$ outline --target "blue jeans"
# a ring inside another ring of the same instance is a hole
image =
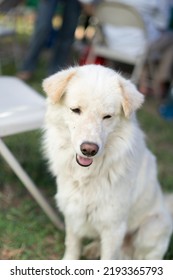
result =
[[[68,63],[69,55],[74,38],[74,33],[77,25],[80,12],[80,5],[78,0],[61,0],[64,4],[63,15],[63,23],[60,29],[54,45],[52,51],[52,56],[49,67],[49,74],[53,74],[62,68],[66,67]],[[56,12],[57,5],[60,0],[44,0],[40,0],[38,10],[34,33],[33,33],[27,55],[23,65],[22,70],[32,72],[35,70],[39,56],[41,51],[44,47],[52,29],[52,19]]]

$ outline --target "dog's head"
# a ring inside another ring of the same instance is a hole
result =
[[[97,65],[85,65],[87,66],[76,67],[61,71],[45,79],[43,83],[43,87],[48,96],[50,102],[54,107],[58,104],[57,108],[63,108],[63,120],[68,128],[73,146],[76,154],[76,160],[79,165],[87,167],[93,163],[94,158],[102,153],[105,145],[108,140],[109,136],[119,128],[121,121],[125,122],[129,122],[134,112],[140,107],[143,102],[144,98],[142,94],[138,92],[134,85],[130,81],[125,79],[113,70]]]

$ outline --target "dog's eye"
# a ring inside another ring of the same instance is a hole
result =
[[[72,109],[71,107],[71,111],[77,114],[80,114],[81,112],[80,108],[76,108]]]
[[[111,115],[106,115],[102,118],[104,119],[108,119],[112,117]]]

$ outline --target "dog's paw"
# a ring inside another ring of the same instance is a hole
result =
[[[90,260],[94,260],[99,259],[100,255],[100,242],[98,241],[94,241],[88,244],[89,245],[84,246],[82,254],[83,257]]]

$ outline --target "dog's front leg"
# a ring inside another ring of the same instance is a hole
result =
[[[108,228],[106,228],[102,231],[101,236],[101,259],[104,260],[119,259],[120,255],[120,251],[122,246],[126,230],[126,226],[123,224],[121,224],[116,227]]]
[[[65,251],[64,255],[63,260],[76,260],[80,258],[81,250],[81,240],[73,231],[70,227],[71,226],[66,225],[66,229],[65,246]]]

